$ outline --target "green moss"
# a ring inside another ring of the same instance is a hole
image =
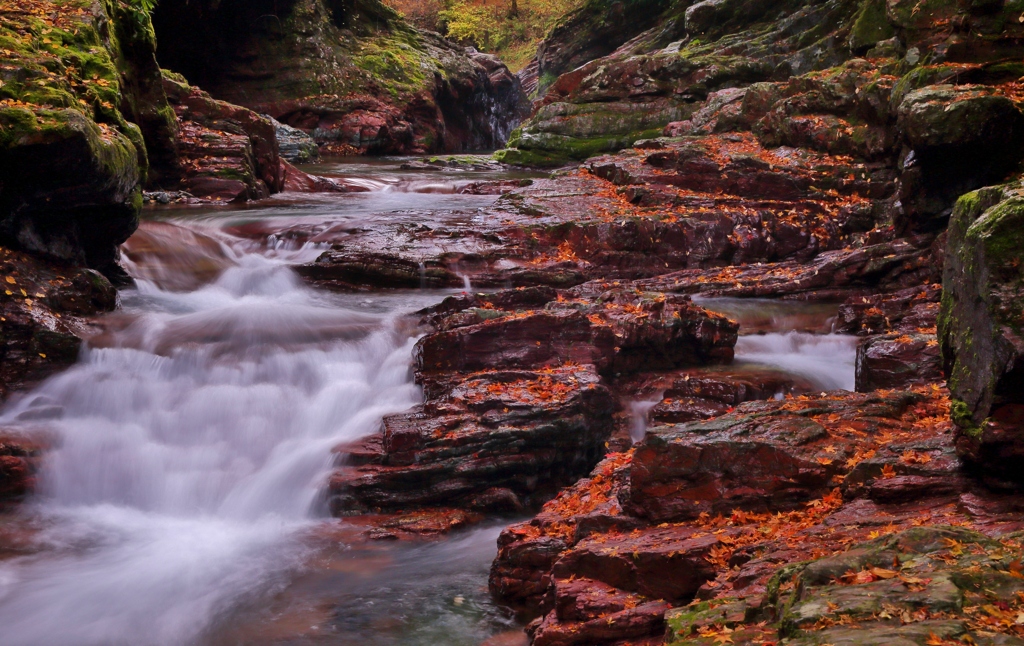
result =
[[[880,41],[892,38],[895,34],[895,30],[886,17],[886,8],[884,0],[864,0],[853,24],[849,38],[849,47],[855,52],[862,52],[872,47]]]
[[[441,71],[441,66],[425,54],[415,35],[411,32],[399,31],[395,33],[383,35],[363,41],[352,61],[357,67],[369,73],[374,81],[381,85],[395,98],[427,89],[428,83],[434,73]]]
[[[537,93],[538,95],[543,93],[548,88],[557,80],[558,76],[551,72],[546,71],[538,78]]]
[[[662,127],[619,136],[587,137],[546,136],[540,141],[531,138],[529,146],[518,148],[511,147],[494,153],[494,159],[500,162],[514,165],[538,167],[554,167],[564,165],[574,161],[582,161],[595,155],[628,147],[639,140],[655,138],[661,135]],[[520,139],[521,146],[526,142]]]
[[[56,116],[63,111],[76,111],[87,119],[116,128],[131,144],[140,168],[145,169],[147,161],[145,149],[139,129],[126,120],[119,110],[124,101],[121,83],[121,73],[115,61],[120,55],[120,43],[105,25],[114,12],[114,5],[108,0],[102,6],[76,0],[62,3],[62,9],[71,14],[81,9],[81,19],[63,23],[64,28],[31,15],[0,23],[0,48],[6,49],[5,58],[19,69],[19,74],[5,77],[0,86],[0,99],[9,99],[24,105],[26,110],[36,113],[35,120],[9,115],[4,120],[4,131],[0,137],[6,144],[32,136],[26,128],[38,128],[37,137],[48,138],[68,119]],[[103,12],[99,19],[90,19],[91,12]]]
[[[950,412],[952,420],[961,431],[970,437],[975,438],[979,438],[982,433],[982,427],[974,422],[972,412],[966,403],[958,399],[953,399],[951,402]]]
[[[929,27],[942,17],[951,17],[960,11],[958,0],[890,0],[887,4],[889,18],[899,27],[912,29]]]
[[[213,174],[214,176],[219,178],[226,179],[243,181],[248,183],[252,178],[246,173],[236,168],[223,168],[216,170]]]
[[[990,268],[1004,267],[1013,264],[1019,264],[1024,256],[1024,197],[1013,197],[998,204],[987,211],[971,225],[967,232],[968,241],[978,240],[983,246],[986,262]]]
[[[665,616],[666,630],[666,642],[671,644],[678,640],[683,640],[693,636],[699,626],[712,624],[723,625],[723,605],[729,610],[736,601],[732,599],[717,599],[713,601],[702,601],[668,611]]]

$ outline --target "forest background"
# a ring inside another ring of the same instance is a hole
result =
[[[410,21],[421,28],[437,31],[455,41],[498,56],[515,72],[525,67],[536,53],[538,43],[566,14],[585,4],[587,0],[383,0],[387,4],[401,13]]]

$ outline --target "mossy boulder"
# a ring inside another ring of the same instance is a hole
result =
[[[0,46],[4,61],[0,68],[0,243],[63,260],[98,268],[115,278],[125,279],[116,263],[118,246],[136,229],[141,203],[140,185],[151,171],[150,144],[163,167],[174,162],[173,115],[160,87],[159,75],[155,71],[155,43],[147,14],[119,1],[52,0],[34,3],[25,11],[4,13],[0,21]]]
[[[508,142],[518,152],[503,155],[521,161],[578,159],[585,151],[602,152],[623,148],[651,135],[648,131],[691,118],[719,92],[838,66],[851,57],[848,47],[841,46],[862,3],[850,0],[826,3],[796,0],[773,3],[756,0],[707,0],[697,3],[678,0],[663,12],[657,24],[609,54],[568,71],[553,81],[531,118],[523,124],[521,137]]]
[[[898,126],[909,153],[904,157],[902,191],[903,205],[911,215],[923,221],[932,216],[948,216],[957,196],[985,185],[1004,180],[1024,157],[1024,116],[1013,100],[1001,95],[994,87],[935,85],[908,92],[898,107]]]
[[[952,416],[958,430],[957,446],[961,455],[989,476],[1018,480],[1024,479],[1021,466],[1024,455],[1024,368],[1024,190],[1016,186],[987,188],[967,194],[958,200],[950,223],[943,283],[943,293],[938,328],[943,360],[953,401]]]
[[[101,126],[75,109],[33,109],[20,108],[0,108],[0,176],[4,177],[0,197],[0,236],[8,244],[63,260],[103,267],[115,260],[114,246],[124,241],[137,228],[140,172],[136,148],[125,134],[107,126]]]
[[[819,644],[893,644],[924,646],[941,638],[979,644],[1015,644],[1021,641],[1013,634],[1019,594],[1024,593],[1024,581],[1016,570],[1022,555],[1020,536],[1010,535],[997,542],[980,533],[957,527],[925,526],[876,539],[838,555],[783,568],[769,584],[767,604],[779,615],[779,635],[789,643],[809,646]],[[1000,628],[981,627],[980,615],[1013,618]]]
[[[848,45],[854,53],[863,53],[870,49],[880,42],[896,36],[896,31],[886,15],[886,0],[864,0],[852,26],[848,40]]]

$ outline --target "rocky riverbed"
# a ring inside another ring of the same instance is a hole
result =
[[[0,485],[0,641],[13,644],[203,643],[624,644],[1015,644],[1024,638],[1024,510],[1020,501],[1023,407],[1021,270],[1023,7],[1018,1],[854,0],[585,2],[551,31],[531,65],[515,76],[498,60],[413,28],[376,0],[159,3],[14,0],[0,8]],[[406,154],[374,160],[337,154]]]

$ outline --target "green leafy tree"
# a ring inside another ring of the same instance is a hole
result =
[[[157,0],[129,0],[129,4],[130,4],[148,13],[152,13],[155,8],[157,4]]]

